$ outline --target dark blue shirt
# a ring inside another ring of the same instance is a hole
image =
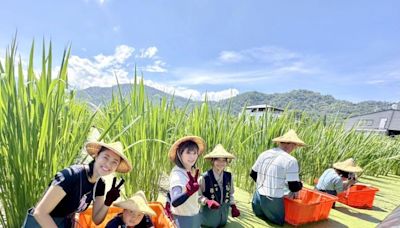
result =
[[[57,173],[53,179],[50,185],[56,185],[61,187],[66,193],[64,197],[53,210],[50,215],[54,217],[64,217],[76,212],[80,212],[86,210],[90,204],[93,198],[93,192],[95,184],[90,182],[87,177],[86,169],[84,165],[73,165]],[[103,196],[105,191],[105,185],[104,181],[100,178],[96,186],[95,196]]]
[[[122,217],[122,213],[120,214],[119,214],[107,223],[106,227],[104,228],[119,228],[120,225],[123,228],[127,227],[123,221]],[[153,227],[153,224],[149,216],[145,215],[144,216],[143,218],[140,222],[140,223],[133,227],[136,228],[146,228]]]

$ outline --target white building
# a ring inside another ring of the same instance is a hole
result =
[[[263,104],[261,105],[257,105],[247,106],[245,109],[246,114],[250,116],[255,116],[257,119],[261,117],[266,113],[268,113],[272,114],[273,117],[279,117],[284,111],[283,109],[277,108],[269,105]]]

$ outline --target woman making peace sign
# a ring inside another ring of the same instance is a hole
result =
[[[205,148],[205,144],[202,138],[195,136],[186,136],[176,141],[169,150],[169,159],[176,164],[172,170],[170,176],[170,192],[172,205],[171,210],[178,227],[185,228],[196,228],[200,227],[199,204],[199,193],[198,195],[199,185],[197,181],[199,170],[194,168],[199,155],[203,153]]]
[[[132,168],[131,164],[123,153],[123,147],[122,143],[118,142],[108,144],[101,142],[90,142],[85,145],[87,153],[95,159],[88,165],[73,165],[57,173],[53,179],[44,195],[37,204],[35,208],[30,209],[22,227],[44,227],[48,228],[57,227],[72,227],[74,214],[86,210],[90,204],[94,199],[92,219],[95,224],[100,224],[104,219],[108,211],[109,207],[119,196],[120,187],[123,185],[123,179],[116,187],[116,179],[113,180],[113,186],[107,193],[104,200],[105,186],[104,180],[100,177],[116,172],[123,173],[129,172]]]

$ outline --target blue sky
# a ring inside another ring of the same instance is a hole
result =
[[[371,1],[308,1],[270,1],[196,0],[156,1],[111,0],[27,1],[2,1],[0,9],[0,58],[4,58],[4,53],[17,29],[19,49],[23,62],[27,59],[31,43],[34,38],[39,50],[42,39],[51,40],[54,47],[55,63],[59,63],[63,49],[71,43],[72,51],[69,68],[70,82],[76,88],[85,88],[89,86],[110,86],[116,83],[115,73],[123,84],[132,80],[135,64],[143,75],[146,84],[178,95],[200,99],[206,91],[213,101],[248,91],[257,91],[266,93],[287,92],[296,89],[305,89],[332,95],[336,98],[357,102],[367,100],[400,101],[400,1],[395,0]]]

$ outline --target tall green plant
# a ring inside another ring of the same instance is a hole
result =
[[[0,166],[3,172],[0,173],[0,202],[6,210],[4,215],[0,210],[1,225],[7,227],[19,227],[25,215],[25,211],[38,200],[52,176],[56,171],[72,164],[85,141],[90,127],[95,124],[102,132],[101,138],[105,138],[109,141],[120,140],[126,147],[126,153],[133,165],[133,170],[125,176],[126,182],[125,187],[126,195],[130,195],[139,190],[144,190],[151,201],[157,199],[161,176],[169,173],[173,164],[169,163],[167,153],[171,144],[180,137],[187,135],[197,135],[203,138],[208,146],[206,153],[212,150],[215,145],[220,143],[237,157],[230,165],[237,186],[250,192],[254,190],[254,183],[248,175],[252,166],[260,153],[275,146],[272,142],[273,138],[281,135],[290,129],[295,129],[299,135],[308,145],[295,151],[292,155],[299,161],[301,179],[309,183],[335,162],[352,157],[364,168],[366,175],[387,175],[391,173],[400,174],[400,164],[399,139],[384,136],[344,130],[342,125],[334,122],[327,124],[324,119],[314,120],[306,115],[286,110],[284,114],[277,118],[268,113],[261,118],[257,119],[243,112],[238,116],[231,116],[230,105],[224,109],[215,108],[207,101],[189,108],[189,102],[182,108],[175,107],[174,99],[168,100],[164,97],[158,102],[153,102],[146,97],[143,81],[137,82],[136,75],[131,94],[125,98],[120,90],[115,92],[110,103],[99,109],[96,115],[86,105],[76,102],[74,92],[67,91],[67,67],[70,50],[65,50],[58,76],[52,76],[52,62],[51,43],[48,52],[43,44],[41,63],[41,73],[35,74],[33,65],[34,45],[32,44],[28,66],[24,72],[21,62],[16,63],[16,45],[15,40],[7,51],[5,62],[0,64]],[[210,168],[210,163],[205,163],[200,156],[198,164],[202,172]]]
[[[52,78],[52,53],[51,42],[48,51],[43,44],[41,72],[37,75],[34,70],[34,43],[32,44],[28,66],[25,73],[21,61],[16,62],[16,43],[15,39],[7,50],[4,65],[1,70],[0,85],[0,166],[2,170],[0,174],[0,201],[5,210],[0,216],[0,220],[3,227],[20,227],[26,214],[27,209],[35,204],[41,196],[52,177],[57,171],[71,164],[80,150],[85,141],[93,116],[85,105],[77,103],[74,99],[74,92],[67,92],[67,66],[70,49],[65,50],[58,75]]]

